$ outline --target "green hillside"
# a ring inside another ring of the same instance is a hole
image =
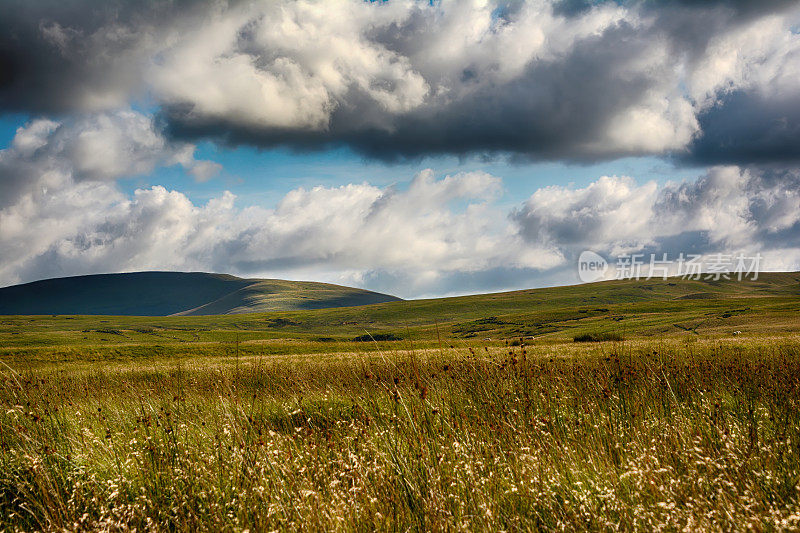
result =
[[[314,309],[327,304],[348,305],[362,303],[362,291],[320,284],[313,290],[293,292],[301,283],[262,280],[184,314],[229,313],[210,316],[0,316],[0,356],[29,363],[50,361],[180,357],[210,357],[240,355],[347,353],[389,349],[436,348],[444,344],[459,346],[501,346],[521,337],[534,337],[536,343],[564,342],[583,335],[634,338],[722,339],[740,332],[744,337],[800,334],[800,273],[764,273],[755,281],[629,280],[448,298],[388,302],[361,306]],[[268,313],[233,314],[260,308],[276,309]],[[377,342],[353,342],[359,337]]]
[[[198,307],[174,314],[178,316],[195,316],[301,310],[359,306],[392,301],[399,301],[400,299],[392,296],[354,288],[322,283],[279,280],[247,280],[253,283]]]
[[[201,273],[165,272],[140,272],[69,277],[39,281],[0,289],[0,315],[125,315],[148,316],[226,314],[298,309],[314,309],[339,306],[353,306],[399,300],[395,297],[364,290],[322,283],[256,279],[243,279],[228,275]]]

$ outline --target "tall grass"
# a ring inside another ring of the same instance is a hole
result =
[[[797,529],[800,525],[798,482],[800,478],[800,352],[796,346],[727,347],[700,353],[660,346],[632,351],[616,344],[611,352],[574,358],[533,356],[522,346],[491,357],[488,352],[388,355],[381,359],[258,361],[219,367],[177,367],[144,371],[44,372],[4,372],[0,397],[0,530],[198,530],[221,531],[289,529],[362,530],[677,530]]]

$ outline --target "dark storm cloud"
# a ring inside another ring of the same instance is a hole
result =
[[[611,118],[641,97],[653,85],[655,73],[637,73],[624,80],[618,79],[614,63],[630,61],[642,43],[641,38],[626,24],[621,24],[579,43],[567,57],[556,63],[533,63],[517,78],[503,85],[490,84],[455,102],[432,106],[399,118],[393,131],[358,135],[346,134],[354,145],[367,154],[379,157],[390,155],[423,155],[441,153],[503,152],[508,151],[548,159],[593,158],[597,156],[588,145],[605,134],[604,129]],[[601,155],[610,157],[626,155],[624,146],[614,150],[603,146]],[[347,115],[340,119],[334,118],[333,127],[348,124]]]
[[[682,232],[675,235],[661,236],[655,238],[653,243],[646,245],[636,253],[641,253],[645,258],[649,258],[652,253],[657,258],[663,258],[663,254],[667,254],[667,258],[675,259],[682,254],[685,256],[692,255],[706,255],[720,250],[719,244],[712,241],[708,231],[697,230]]]
[[[729,9],[739,18],[746,18],[763,14],[764,10],[778,10],[790,8],[795,4],[795,0],[761,0],[757,1],[749,0],[649,0],[644,2],[633,0],[555,0],[554,5],[554,11],[567,15],[572,15],[586,11],[600,4],[611,3],[630,6],[637,5],[644,5],[649,9],[655,10],[692,8],[696,9],[721,8]]]
[[[99,2],[92,0],[5,0],[0,5],[0,110],[29,113],[58,113],[124,106],[132,96],[139,96],[143,88],[142,72],[150,51],[141,43],[148,34],[156,37],[182,17],[189,17],[207,10],[210,3],[192,0],[106,0]]]
[[[8,0],[0,4],[0,102],[4,110],[34,113],[49,113],[81,108],[88,94],[126,92],[128,86],[133,80],[119,80],[112,60],[93,64],[98,52],[93,49],[91,36],[113,21],[113,14],[121,3],[96,4],[77,2]],[[113,58],[126,47],[123,40],[118,42],[119,48],[107,50],[109,59]],[[106,70],[107,78],[99,75]]]
[[[689,153],[682,159],[686,162],[705,165],[731,163],[742,164],[796,163],[800,160],[800,93],[782,96],[769,96],[736,91],[726,96],[714,106],[699,115],[701,132],[691,144]]]
[[[395,117],[389,116],[362,95],[349,95],[346,101],[360,105],[339,106],[332,114],[329,128],[323,131],[304,131],[239,127],[227,120],[212,120],[195,114],[189,105],[166,107],[163,117],[173,135],[180,137],[216,136],[231,144],[282,145],[308,150],[321,148],[334,144],[346,144],[371,157],[389,159],[446,153],[461,154],[488,152],[511,152],[549,159],[590,159],[599,155],[585,146],[604,135],[603,129],[611,118],[642,97],[665,72],[636,72],[624,79],[619,78],[615,63],[633,61],[646,40],[625,23],[578,43],[568,57],[558,62],[531,64],[519,77],[505,84],[488,84],[453,102],[446,98],[436,99],[416,110]],[[604,147],[597,147],[602,156],[611,157],[628,155],[637,151],[623,148],[611,151]],[[391,128],[374,127],[374,123],[391,124]]]
[[[515,154],[524,158],[587,161],[634,155],[671,155],[685,163],[744,163],[795,160],[800,126],[800,89],[796,82],[775,92],[771,78],[798,67],[798,41],[747,54],[748,41],[736,44],[747,63],[734,73],[713,71],[714,40],[743,32],[769,17],[785,19],[784,34],[798,15],[795,2],[698,2],[598,2],[563,0],[549,8],[523,2],[498,2],[489,6],[418,2],[329,4],[209,2],[184,0],[139,2],[116,0],[100,4],[86,0],[28,2],[11,0],[0,5],[0,109],[28,113],[57,113],[118,108],[144,97],[155,104],[167,131],[181,139],[211,138],[234,144],[313,150],[345,145],[371,157],[387,160],[436,154]],[[763,80],[763,86],[752,86],[751,79]],[[762,69],[753,77],[748,69]]]

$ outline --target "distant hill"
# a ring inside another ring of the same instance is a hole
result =
[[[208,315],[297,310],[366,305],[401,300],[394,296],[348,287],[322,283],[264,279],[245,279],[227,275],[192,272],[139,272],[131,273],[93,275],[50,279],[0,289],[0,315],[51,315],[55,314],[164,316],[173,315]]]

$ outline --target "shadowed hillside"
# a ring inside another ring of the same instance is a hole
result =
[[[44,280],[0,289],[0,315],[41,315],[45,314],[162,316],[173,315],[199,315],[296,310],[371,304],[400,300],[392,296],[353,288],[321,283],[278,280],[244,279],[228,275],[201,273],[163,272],[140,272],[132,273],[92,275]]]

